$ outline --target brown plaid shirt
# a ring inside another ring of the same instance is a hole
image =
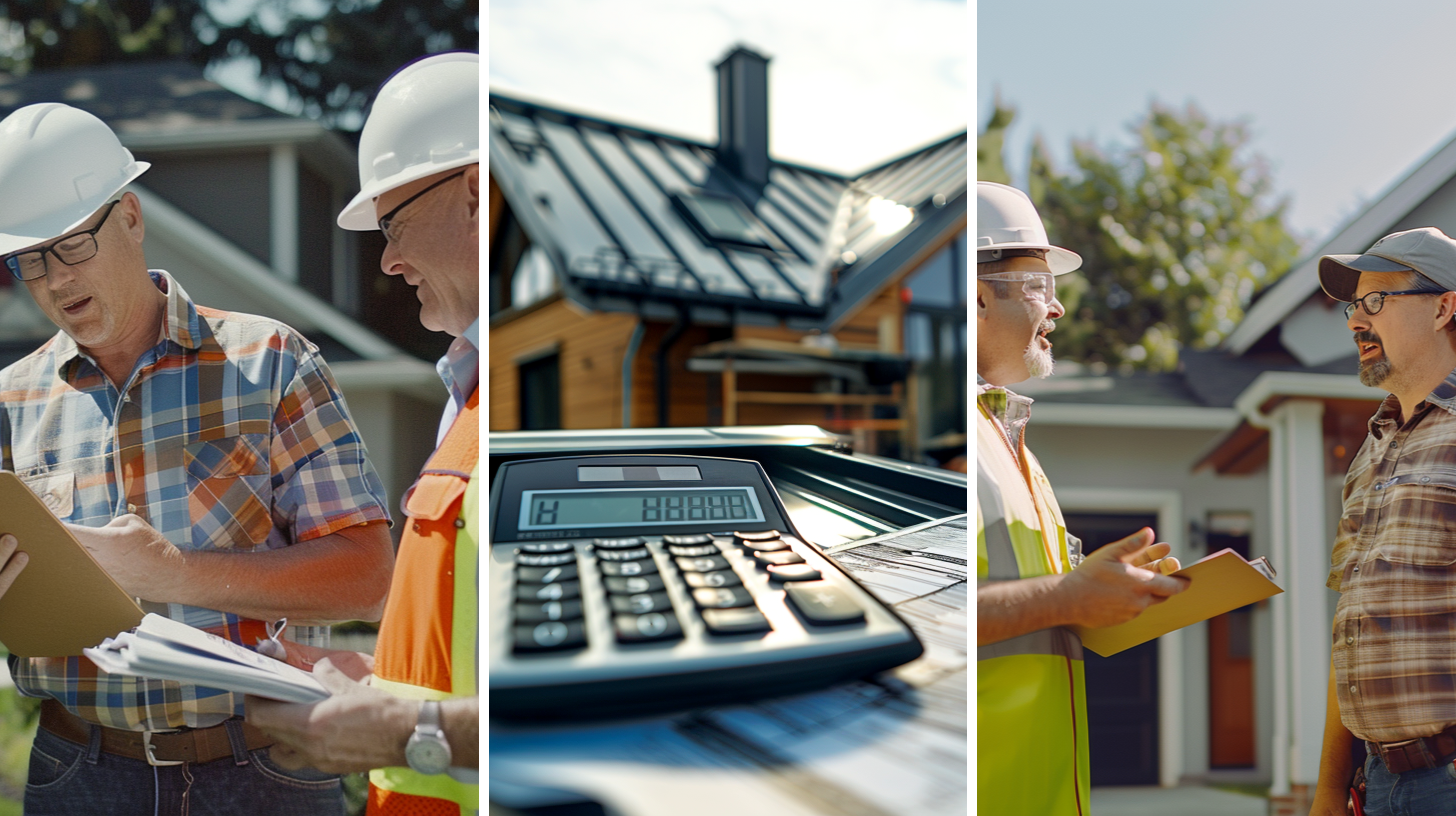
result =
[[[1455,371],[1414,410],[1404,425],[1398,425],[1400,405],[1394,396],[1387,397],[1369,423],[1370,431],[1350,467],[1343,490],[1343,508],[1336,536],[1327,586],[1340,592],[1333,628],[1332,655],[1342,722],[1356,737],[1383,742],[1433,735],[1456,722],[1456,375]]]

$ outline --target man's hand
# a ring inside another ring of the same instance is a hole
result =
[[[305,671],[313,671],[315,666],[327,658],[334,668],[340,670],[350,679],[360,682],[366,682],[366,678],[374,671],[374,657],[369,654],[347,650],[336,650],[302,644],[291,641],[280,639],[285,651],[283,662]]]
[[[1166,556],[1170,548],[1166,543],[1153,544],[1153,530],[1145,527],[1132,535],[1097,550],[1086,557],[1082,564],[1068,574],[1057,590],[1064,600],[1069,622],[1095,628],[1115,625],[1133,619],[1146,608],[1186,589],[1189,582],[1185,579],[1163,575],[1154,562]],[[1140,565],[1153,565],[1152,571]]]
[[[313,704],[286,703],[250,696],[246,698],[247,721],[277,740],[269,755],[282,767],[292,769],[306,766],[333,773],[363,772],[373,768],[405,765],[404,747],[418,719],[419,702],[395,697],[361,682],[335,664],[333,657],[324,657],[313,666],[314,676],[333,696]],[[299,644],[287,644],[290,651]],[[351,670],[363,664],[355,662]]]
[[[72,524],[65,525],[72,534],[128,594],[148,601],[165,602],[176,600],[178,593],[176,584],[180,577],[184,554],[154,528],[137,515],[127,514],[111,520],[105,527],[95,528]]]
[[[29,555],[22,551],[17,551],[19,541],[12,535],[7,534],[0,537],[0,597],[5,594],[28,562]]]
[[[1338,793],[1321,789],[1317,791],[1308,816],[1348,816],[1347,802],[1349,794],[1348,789]]]

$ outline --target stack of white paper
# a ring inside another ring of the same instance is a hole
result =
[[[84,649],[84,654],[102,670],[110,673],[176,681],[290,702],[311,703],[327,698],[330,693],[308,673],[282,662],[259,654],[222,638],[156,614],[147,614],[135,629],[104,640],[99,646]]]

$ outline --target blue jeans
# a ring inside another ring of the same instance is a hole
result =
[[[1366,816],[1447,816],[1456,812],[1456,771],[1450,758],[1442,765],[1435,768],[1413,769],[1401,774],[1390,773],[1378,755],[1373,753],[1366,759],[1365,768],[1367,780]]]
[[[38,728],[31,755],[23,812],[30,816],[85,816],[89,814],[132,816],[343,816],[345,808],[340,777],[312,770],[284,771],[269,761],[269,749],[235,751],[235,755],[204,764],[152,767],[147,762],[100,752],[99,730],[93,729],[90,745],[80,745]],[[233,744],[243,745],[238,731]]]

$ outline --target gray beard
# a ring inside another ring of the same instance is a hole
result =
[[[1041,349],[1034,340],[1032,345],[1028,346],[1024,353],[1023,359],[1030,378],[1046,378],[1052,375],[1055,365],[1051,351]]]
[[[1377,387],[1387,380],[1392,372],[1391,364],[1387,358],[1382,358],[1370,363],[1361,363],[1359,370],[1359,381],[1368,387]]]

